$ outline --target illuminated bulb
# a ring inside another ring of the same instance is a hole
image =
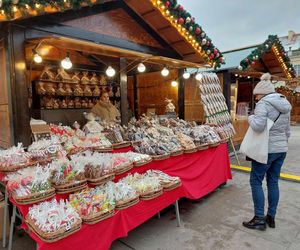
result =
[[[38,10],[41,6],[40,4],[36,3],[35,6]]]
[[[5,11],[4,13],[4,10],[1,10],[1,15],[4,15]]]
[[[18,9],[15,5],[13,8],[13,12],[17,12],[18,10]]]
[[[116,72],[114,68],[110,66],[109,65],[106,71],[106,75],[109,77],[113,77],[114,76]]]
[[[250,79],[252,77],[249,76],[246,78]]]
[[[67,55],[61,62],[61,66],[65,69],[71,69],[73,65],[70,59],[69,54],[68,52]]]
[[[29,9],[29,5],[27,3],[25,6],[26,9]]]
[[[238,74],[235,74],[235,77],[238,77]]]
[[[166,10],[165,14],[166,12],[166,15],[168,15],[170,14],[169,10]]]
[[[183,75],[184,80],[185,79],[189,79],[190,77],[190,73],[186,71],[185,71]]]
[[[42,58],[36,51],[33,56],[33,59],[35,63],[41,63],[43,59]]]
[[[200,73],[197,73],[195,77],[197,79],[195,80],[201,81],[203,77],[204,76]]]
[[[146,68],[144,64],[143,63],[139,63],[137,68],[140,73],[141,73],[145,72]]]
[[[165,67],[164,67],[161,72],[161,75],[165,77],[169,75],[169,70]]]
[[[159,5],[162,3],[160,2],[162,1],[158,0],[157,3]]]
[[[178,84],[177,81],[172,81],[171,84],[172,87],[177,87]]]

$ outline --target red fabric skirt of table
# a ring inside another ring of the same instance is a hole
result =
[[[80,231],[66,238],[54,243],[45,243],[32,232],[29,234],[38,244],[40,250],[75,250],[79,249],[92,250],[103,250],[108,249],[113,241],[118,238],[127,236],[128,232],[141,224],[180,198],[184,197],[192,199],[197,199],[206,195],[228,180],[232,178],[227,148],[226,144],[221,144],[220,146],[206,150],[190,154],[185,154],[160,161],[154,161],[141,167],[137,167],[123,174],[116,177],[115,181],[125,176],[130,173],[142,173],[150,169],[154,169],[161,170],[172,176],[179,176],[182,182],[182,186],[174,190],[163,193],[160,197],[147,201],[141,201],[137,204],[124,210],[117,211],[115,215],[94,225],[87,225],[83,224]],[[24,217],[28,212],[29,206],[21,206],[17,205]],[[55,198],[62,198],[58,196]]]

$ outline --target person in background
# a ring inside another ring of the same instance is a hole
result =
[[[275,228],[275,217],[279,199],[279,187],[278,182],[282,166],[288,150],[288,139],[290,136],[290,119],[291,105],[284,96],[275,92],[274,86],[271,82],[271,75],[267,73],[262,76],[260,81],[253,90],[253,94],[258,102],[254,111],[254,115],[249,116],[248,120],[249,124],[254,131],[258,133],[263,132],[267,124],[267,118],[271,119],[274,123],[269,132],[268,160],[266,164],[259,163],[253,160],[252,161],[252,167],[250,177],[250,184],[252,192],[252,196],[254,205],[254,213],[255,215],[252,220],[242,223],[246,228],[262,230],[266,230],[266,224],[271,228]],[[263,179],[266,175],[268,198],[268,208],[266,216],[264,208],[265,202],[265,198],[262,186]]]
[[[111,122],[115,122],[119,119],[120,115],[120,113],[118,109],[110,102],[109,95],[107,92],[101,92],[100,99],[97,103],[92,109],[91,111],[95,116],[99,117],[102,121]]]

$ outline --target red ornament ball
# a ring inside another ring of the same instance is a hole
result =
[[[211,42],[209,40],[206,42],[206,46],[210,46]]]
[[[216,49],[215,48],[213,52],[215,55],[218,54],[218,50]]]
[[[179,9],[180,11],[184,11],[184,7],[181,5],[180,4]]]
[[[201,33],[201,28],[199,27],[198,26],[195,30],[195,34],[198,35],[202,34]]]
[[[255,64],[254,60],[253,62],[252,60],[251,65],[254,66]]]
[[[166,1],[165,4],[166,7],[168,8],[170,5],[170,1]]]
[[[247,58],[246,57],[245,62],[248,62],[250,60]]]
[[[215,54],[210,54],[209,58],[212,60],[215,56],[213,55]]]
[[[183,18],[179,18],[178,21],[179,24],[184,24],[184,19]]]

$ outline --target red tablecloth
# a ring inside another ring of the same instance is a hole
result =
[[[144,222],[151,217],[164,208],[175,202],[178,198],[185,197],[193,199],[197,199],[211,192],[221,184],[232,178],[231,173],[229,160],[226,143],[217,147],[190,154],[185,154],[167,159],[163,161],[154,161],[141,167],[132,169],[128,172],[116,177],[116,181],[129,173],[133,173],[137,172],[142,173],[150,169],[158,169],[163,171],[172,176],[179,176],[182,182],[182,186],[172,191],[166,192],[161,196],[155,199],[148,201],[141,201],[137,204],[124,210],[119,211],[112,217],[91,226],[83,224],[80,231],[66,238],[54,243],[44,243],[38,237],[32,233],[29,234],[39,245],[41,250],[60,250],[58,249],[71,250],[81,249],[90,250],[99,250],[108,249],[114,240],[121,237],[127,236],[128,232]],[[28,206],[18,206],[24,217],[28,211]]]

